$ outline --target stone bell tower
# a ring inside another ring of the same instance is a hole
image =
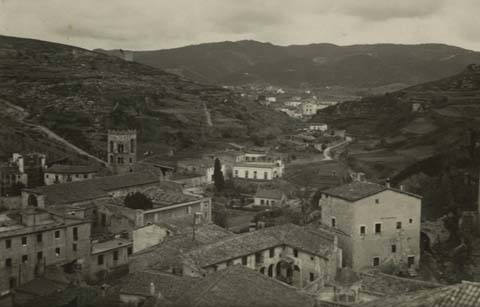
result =
[[[137,160],[137,134],[136,130],[108,130],[107,156],[109,168],[116,174],[131,172],[133,169],[133,165]]]

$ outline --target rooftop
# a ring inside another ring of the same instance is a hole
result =
[[[255,197],[258,198],[272,199],[281,200],[282,198],[285,194],[281,191],[274,189],[270,190],[260,190],[256,192]]]
[[[159,182],[158,176],[147,172],[139,172],[137,173],[131,173],[113,176],[103,177],[85,180],[39,187],[32,189],[25,189],[25,191],[46,196],[46,204],[50,205],[61,204],[66,204],[83,201],[101,198],[109,196],[108,192],[130,187],[156,183]]]
[[[200,198],[191,195],[183,194],[182,192],[174,191],[163,189],[153,188],[146,190],[142,193],[151,199],[154,205],[154,208],[169,206],[179,204],[191,202],[199,200]]]
[[[184,292],[192,287],[200,281],[200,279],[186,276],[180,276],[158,272],[159,271],[148,270],[144,271],[136,272],[123,277],[121,282],[119,292],[123,294],[128,294],[142,296],[146,297],[151,296],[150,289],[150,284],[153,283],[155,287],[155,291],[163,296],[162,297],[170,301],[174,301],[180,298]]]
[[[92,249],[91,254],[97,254],[102,253],[107,251],[132,245],[132,241],[130,241],[126,239],[121,238],[117,238],[115,239],[103,242],[93,243],[92,245]]]
[[[55,164],[45,170],[45,173],[67,174],[85,174],[98,172],[98,168],[94,166],[76,165],[71,165]]]
[[[414,197],[421,198],[420,196],[400,190],[387,187],[387,186],[369,182],[363,181],[354,181],[354,182],[322,191],[324,194],[343,199],[349,201],[356,201],[379,193],[388,190],[394,191]]]
[[[241,163],[235,163],[234,167],[243,167],[254,168],[258,168],[271,169],[277,167],[277,166],[276,162],[266,162],[262,163],[248,162],[243,162]]]
[[[215,273],[209,275],[194,286],[184,293],[174,306],[207,307],[221,306],[238,307],[242,306],[257,307],[263,306],[275,307],[314,306],[314,301],[310,296],[300,293],[296,289],[257,272],[239,265],[235,265]]]
[[[199,247],[186,254],[186,258],[198,267],[202,268],[233,259],[248,255],[277,246],[286,245],[323,257],[328,257],[331,253],[334,243],[334,235],[320,230],[302,227],[292,224],[286,224],[284,225],[271,227],[226,238],[213,243]]]

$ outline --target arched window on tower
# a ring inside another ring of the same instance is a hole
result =
[[[37,198],[33,195],[29,195],[28,200],[28,206],[34,207],[38,207],[38,205]]]
[[[134,153],[135,151],[135,141],[136,140],[132,139],[130,141],[130,149],[131,153]]]
[[[114,145],[113,141],[110,141],[109,147],[110,145],[110,150],[108,151],[113,152],[114,150]]]

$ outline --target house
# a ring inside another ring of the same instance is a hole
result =
[[[207,185],[213,183],[214,165],[216,159],[203,158],[205,159],[187,159],[181,160],[177,162],[177,170],[180,172],[184,172],[197,173],[205,176]],[[226,174],[226,166],[221,164],[221,170],[225,177]]]
[[[276,162],[241,163],[237,163],[234,167],[234,178],[239,178],[257,180],[271,180],[283,177],[284,167],[284,163],[280,160]]]
[[[116,237],[111,239],[103,241],[98,241],[96,240],[92,241],[91,252],[88,260],[82,269],[87,278],[88,279],[94,281],[104,281],[107,277],[127,274],[128,270],[129,257],[133,252],[132,241],[124,238]]]
[[[299,291],[293,287],[276,281],[266,276],[245,267],[237,264],[220,271],[211,274],[201,279],[193,286],[186,290],[172,306],[193,307],[213,307],[220,306],[241,307],[245,306],[254,307],[291,307],[295,306],[310,307],[316,306],[313,297]]]
[[[312,102],[307,102],[303,104],[302,103],[301,109],[302,107],[302,114],[305,116],[311,116],[316,114],[318,109],[319,109],[317,104]]]
[[[119,292],[120,301],[125,304],[131,304],[128,306],[143,306],[146,301],[153,299],[162,299],[165,304],[176,301],[182,297],[184,293],[196,285],[201,279],[184,276],[179,276],[160,272],[152,270],[144,270],[146,271],[136,272],[123,277],[120,283],[118,292]]]
[[[34,187],[43,184],[43,169],[45,168],[46,156],[43,154],[33,152],[24,154],[14,153],[9,161],[0,166],[0,196],[9,196],[17,194],[18,196],[21,187]]]
[[[345,236],[339,236],[339,246],[343,249],[344,263],[355,270],[392,263],[408,269],[418,267],[420,254],[421,197],[403,190],[392,188],[388,185],[383,185],[362,181],[357,181],[348,184],[323,190],[319,202],[319,207],[322,213],[322,223],[344,232]]]
[[[334,277],[337,267],[341,267],[341,251],[337,246],[336,236],[331,233],[318,229],[310,229],[290,224],[286,224],[228,237],[222,240],[195,248],[184,255],[183,274],[190,276],[201,276],[223,270],[233,265],[239,264],[268,276],[300,288],[320,278],[326,282],[330,281]]]
[[[98,171],[98,167],[79,165],[67,165],[55,164],[45,169],[44,174],[44,179],[45,185],[49,185],[83,180],[90,179],[94,178]]]
[[[308,129],[311,131],[319,131],[324,132],[324,131],[328,130],[328,125],[324,123],[309,123],[308,125]]]
[[[41,275],[47,266],[54,265],[63,265],[75,262],[81,262],[86,260],[90,253],[90,224],[88,220],[56,215],[39,208],[29,208],[19,211],[8,211],[0,214],[0,247],[2,251],[0,255],[0,293],[5,294],[18,286],[33,280],[37,275]]]
[[[254,206],[278,207],[282,207],[284,205],[285,205],[287,199],[285,194],[282,192],[278,190],[272,190],[274,189],[268,190],[262,189],[258,191],[257,191],[255,195],[254,196]]]

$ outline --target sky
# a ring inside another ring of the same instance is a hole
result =
[[[415,44],[420,43],[443,43],[480,51],[480,0],[243,0],[41,0],[0,0],[0,35],[26,37],[58,42],[90,49],[99,48],[110,49],[145,50],[164,49],[208,42],[245,40],[249,39],[281,45],[320,43],[333,43],[339,45],[383,43]]]

